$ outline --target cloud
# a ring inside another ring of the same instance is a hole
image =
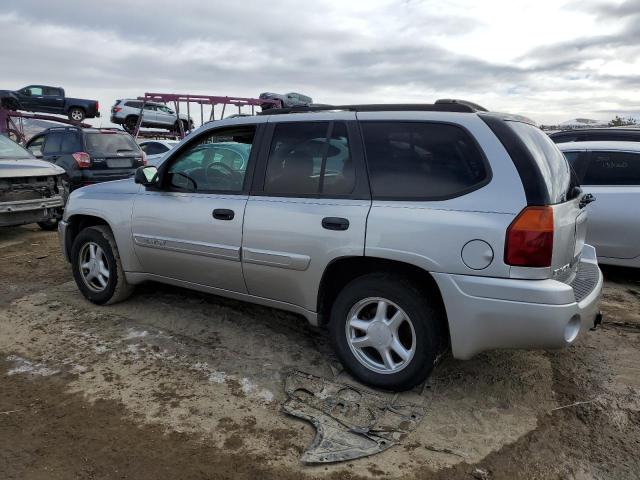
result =
[[[502,43],[518,45],[516,55],[500,57],[493,46],[497,37],[529,21],[517,15],[499,19],[500,3],[422,0],[350,2],[322,0],[307,4],[289,0],[268,3],[255,0],[232,2],[188,0],[172,1],[131,0],[46,2],[22,0],[0,15],[0,42],[11,47],[0,50],[3,88],[16,88],[32,83],[63,85],[71,95],[100,99],[104,111],[118,98],[137,96],[149,91],[255,96],[264,91],[300,91],[323,103],[429,102],[441,97],[467,98],[494,109],[522,113],[543,121],[589,115],[593,112],[635,108],[640,104],[637,88],[640,41],[637,1],[612,4],[600,2],[567,3],[553,10],[544,5],[528,12],[544,19],[566,14],[579,20],[593,18],[591,34],[546,31],[541,24],[540,35],[529,39],[518,36],[505,37]],[[589,31],[567,25],[567,32]]]

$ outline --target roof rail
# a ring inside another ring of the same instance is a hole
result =
[[[295,113],[301,113],[338,110],[358,112],[406,111],[432,111],[473,113],[479,111],[488,111],[482,107],[471,102],[448,100],[439,100],[432,104],[375,104],[353,105],[333,105],[311,106],[299,106],[288,108],[271,108],[258,113],[258,115],[273,115]]]
[[[476,103],[470,101],[459,99],[438,99],[434,104],[458,104],[467,106],[475,110],[475,111],[488,112],[488,109],[485,108]]]

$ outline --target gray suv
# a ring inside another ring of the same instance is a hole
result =
[[[137,283],[152,280],[297,312],[317,326],[328,326],[334,349],[348,371],[365,384],[395,390],[411,388],[425,379],[442,353],[450,348],[455,358],[468,359],[482,351],[499,348],[555,348],[569,345],[598,321],[602,278],[593,247],[584,244],[586,225],[585,198],[560,150],[541,130],[522,118],[480,111],[469,104],[447,101],[426,105],[372,105],[308,108],[306,112],[290,113],[285,109],[273,109],[260,116],[228,119],[204,125],[170,152],[160,168],[140,168],[134,179],[82,188],[71,195],[58,231],[80,292],[93,303],[108,304],[125,299]]]

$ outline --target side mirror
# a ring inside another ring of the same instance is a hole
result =
[[[153,166],[144,166],[140,167],[136,170],[134,179],[135,183],[140,184],[145,186],[155,186],[158,182],[158,172],[157,167]]]

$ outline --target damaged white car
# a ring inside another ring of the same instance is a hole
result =
[[[0,135],[0,227],[36,223],[44,230],[52,230],[56,228],[58,221],[62,214],[65,198],[62,177],[65,173],[63,169],[51,163],[37,159],[28,151],[5,136]]]

